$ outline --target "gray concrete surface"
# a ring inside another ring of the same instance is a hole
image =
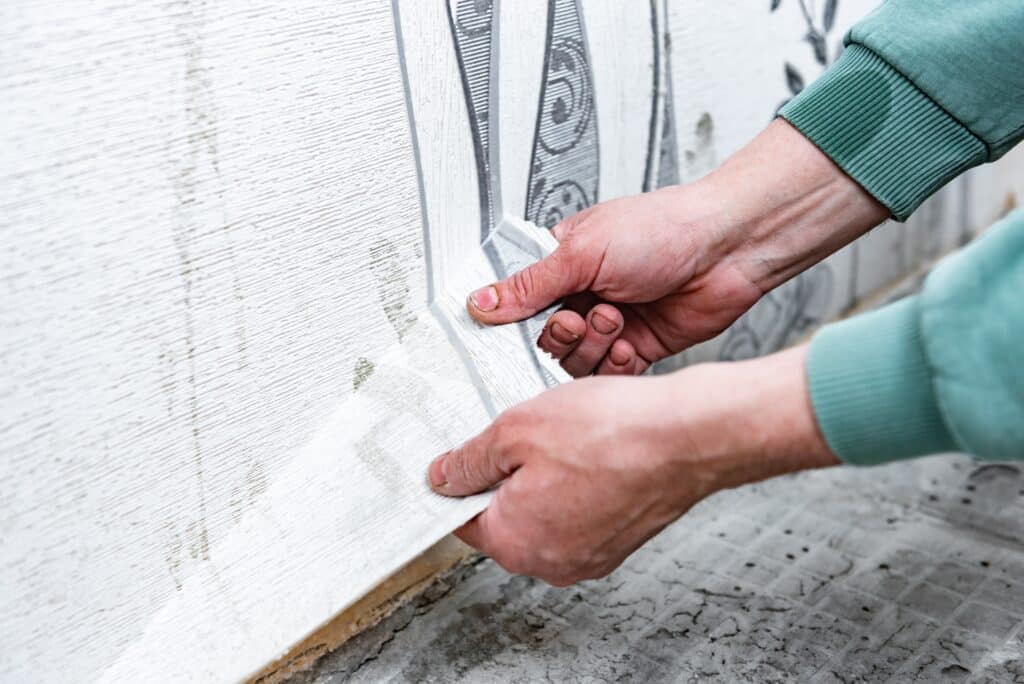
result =
[[[487,559],[464,567],[377,627],[323,658],[312,671],[294,677],[292,684],[337,684],[341,682],[514,682],[811,681],[816,682],[921,681],[1024,682],[1024,478],[1016,465],[983,465],[962,456],[945,456],[871,469],[844,468],[797,475],[714,495],[645,546],[609,577],[560,590],[506,572]]]

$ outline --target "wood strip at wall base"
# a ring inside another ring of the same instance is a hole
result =
[[[296,645],[249,680],[249,684],[279,684],[296,674],[310,668],[319,659],[361,632],[374,626],[421,593],[436,580],[476,555],[473,549],[449,534],[380,584],[375,589]]]

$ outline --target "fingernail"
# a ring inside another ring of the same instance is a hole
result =
[[[550,327],[550,334],[555,340],[563,344],[569,344],[579,339],[579,336],[565,328],[557,322],[553,322]]]
[[[483,312],[488,312],[496,309],[499,303],[497,289],[492,286],[488,286],[475,291],[470,296],[470,300],[474,307]]]
[[[429,467],[428,472],[428,479],[432,487],[437,488],[444,487],[447,483],[443,470],[444,455],[434,460]]]
[[[618,328],[617,324],[608,318],[598,313],[594,313],[591,317],[591,326],[601,334],[611,334]]]

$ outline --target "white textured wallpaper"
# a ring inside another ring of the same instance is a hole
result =
[[[234,681],[255,672],[485,504],[484,499],[444,500],[428,492],[424,471],[431,458],[480,430],[494,413],[565,378],[532,345],[539,321],[484,332],[470,323],[461,305],[468,290],[520,267],[552,247],[550,237],[521,223],[527,218],[544,227],[596,201],[699,177],[766,125],[780,103],[834,59],[843,30],[874,3],[842,0],[829,23],[814,2],[757,3],[537,0],[496,4],[471,0],[236,2],[9,2],[0,7],[0,331],[0,681]],[[951,247],[998,209],[1005,175],[996,168],[977,192],[964,181],[938,197],[933,222],[947,227],[935,243],[904,242],[849,249],[785,287],[723,337],[690,354],[692,359],[743,356],[772,350],[923,259]]]

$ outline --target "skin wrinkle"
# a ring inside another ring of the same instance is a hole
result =
[[[794,198],[779,200],[777,205],[756,220],[744,223],[743,230],[751,236],[743,249],[752,256],[738,259],[739,263],[750,266],[746,277],[765,293],[775,288],[850,242],[862,233],[864,220],[859,214],[868,213],[867,221],[879,222],[887,216],[887,211],[871,199],[875,207],[867,206],[868,212],[857,212],[856,208],[864,207],[869,196],[832,164],[822,171],[828,175]],[[821,241],[808,241],[807,232],[821,236]],[[834,218],[846,219],[837,226]]]

